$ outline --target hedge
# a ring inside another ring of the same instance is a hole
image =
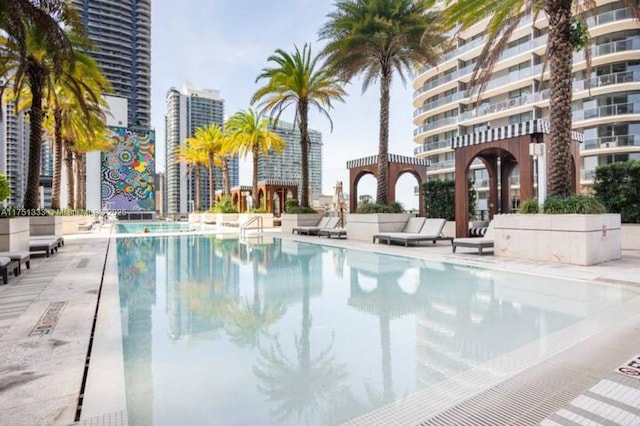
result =
[[[636,160],[624,162],[617,162],[597,167],[593,189],[595,193],[595,197],[606,207],[610,213],[621,213],[621,219],[623,223],[640,223],[640,161]]]

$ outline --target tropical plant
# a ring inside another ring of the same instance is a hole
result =
[[[215,203],[215,167],[222,167],[222,158],[226,155],[223,152],[225,135],[221,128],[215,123],[210,124],[196,129],[193,137],[187,138],[186,143],[187,143],[202,150],[206,158],[206,165],[208,173],[210,194],[209,206],[213,207]]]
[[[535,214],[539,213],[539,205],[537,197],[532,199],[526,200],[520,203],[518,211],[518,213],[523,214]]]
[[[573,192],[572,183],[571,133],[572,129],[572,82],[573,50],[580,50],[588,45],[588,30],[585,20],[588,15],[596,12],[597,2],[593,1],[567,0],[493,0],[488,2],[483,0],[447,0],[448,7],[445,13],[446,21],[452,26],[457,25],[461,31],[487,18],[487,40],[476,64],[472,78],[472,82],[480,93],[489,79],[494,66],[508,46],[510,37],[523,20],[533,14],[535,18],[543,10],[549,23],[547,53],[550,69],[549,90],[550,149],[548,155],[548,196],[566,197]],[[635,0],[622,0],[623,4],[631,10],[636,19],[640,18],[640,9]],[[585,49],[585,57],[590,65],[590,49]]]
[[[240,110],[228,119],[225,128],[229,136],[228,147],[229,153],[236,154],[246,158],[251,152],[253,173],[252,180],[252,205],[257,207],[259,204],[258,191],[258,164],[260,155],[265,155],[272,151],[279,153],[285,148],[285,141],[277,134],[268,129],[269,120],[263,117],[256,111],[250,108],[246,110]]]
[[[370,203],[365,201],[360,203],[357,208],[357,213],[367,214],[370,213],[402,213],[404,209],[401,203],[396,202],[389,204]]]
[[[455,180],[449,180],[433,179],[426,182],[423,185],[425,205],[425,212],[427,217],[438,218],[443,218],[450,221],[455,220]],[[470,218],[474,215],[476,207],[476,193],[472,180],[469,180],[468,205],[468,214]]]
[[[238,213],[236,206],[234,206],[232,202],[231,197],[227,196],[223,196],[220,201],[217,202],[210,210],[211,212],[216,213]]]
[[[636,160],[632,161],[613,163],[597,167],[593,189],[595,193],[595,197],[606,206],[609,211],[613,213],[620,213],[622,222],[625,223],[640,223],[640,161]]]
[[[0,202],[2,202],[8,198],[11,194],[10,187],[8,180],[5,174],[0,173]]]
[[[259,88],[252,97],[251,104],[257,103],[274,118],[276,124],[284,110],[291,106],[295,109],[294,122],[299,128],[301,140],[301,167],[300,206],[309,208],[309,158],[310,142],[308,121],[309,108],[314,108],[328,119],[332,130],[333,126],[328,110],[332,108],[332,101],[344,101],[345,92],[338,77],[330,71],[326,65],[320,62],[318,56],[312,57],[311,47],[305,44],[301,51],[296,45],[292,54],[279,49],[266,60],[274,65],[263,69],[255,81],[266,80],[265,85]]]
[[[578,194],[565,197],[553,196],[546,199],[543,205],[543,213],[548,214],[600,214],[607,213],[606,207],[596,199],[594,197]]]
[[[20,93],[26,88],[30,98],[29,121],[30,128],[28,172],[24,206],[27,210],[38,208],[38,203],[41,155],[43,109],[43,101],[51,90],[51,75],[60,75],[64,62],[71,61],[73,49],[68,38],[59,34],[52,22],[45,19],[47,24],[41,27],[27,19],[23,21],[22,26],[12,25],[11,30],[0,35],[0,75],[11,76],[0,90],[1,94],[7,85],[11,86],[15,102],[19,104]],[[55,0],[50,2],[41,1],[33,4],[42,11],[49,13],[52,20],[60,22],[65,19],[72,20],[73,13],[69,3]],[[8,14],[21,13],[28,9],[23,0],[18,2],[22,6],[7,6],[5,1],[0,9],[0,25],[6,25],[9,21]]]
[[[328,14],[329,21],[319,30],[320,38],[328,41],[323,53],[332,68],[340,78],[349,81],[359,75],[363,75],[363,92],[375,81],[380,81],[380,104],[377,190],[376,199],[379,204],[387,204],[388,168],[388,162],[390,89],[394,70],[404,83],[406,74],[412,71],[413,67],[420,67],[427,64],[436,65],[444,49],[448,47],[440,19],[440,14],[434,7],[434,0],[338,0],[335,5],[335,10]]]
[[[288,199],[285,203],[285,213],[290,214],[302,214],[317,213],[317,211],[310,207],[306,207],[300,206],[299,201],[295,199]]]
[[[208,163],[208,159],[206,153],[201,149],[199,147],[189,143],[185,143],[177,148],[176,153],[177,162],[185,163],[187,167],[187,173],[191,174],[193,171],[195,183],[194,211],[201,211],[201,181],[200,177],[202,168]]]

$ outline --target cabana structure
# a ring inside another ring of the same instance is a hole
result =
[[[274,179],[267,179],[258,182],[258,206],[252,206],[255,208],[265,206],[266,211],[275,215],[280,215],[284,210],[286,200],[292,198],[297,199],[298,195],[298,187],[297,182],[293,181]],[[231,188],[231,195],[232,204],[237,208],[240,213],[245,213],[248,209],[247,197],[251,196],[252,192],[252,186],[242,185]],[[219,201],[222,197],[222,191],[216,191],[216,199]]]

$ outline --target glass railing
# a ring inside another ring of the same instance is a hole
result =
[[[433,142],[429,142],[422,145],[418,147],[414,148],[414,155],[416,155],[440,149],[451,148],[451,139]]]
[[[573,121],[579,121],[603,117],[630,114],[640,114],[640,103],[622,103],[620,104],[616,104],[603,106],[581,110],[573,111]]]
[[[591,47],[592,58],[609,54],[622,52],[634,50],[638,50],[640,47],[640,36],[635,36],[626,39],[602,44]],[[579,52],[575,52],[573,56],[574,63],[585,59],[583,50]]]
[[[464,98],[464,92],[459,92],[436,100],[428,103],[419,108],[414,111],[413,116],[415,117],[425,112],[430,110],[456,101]]]
[[[599,25],[603,25],[611,22],[634,18],[628,9],[624,8],[625,9],[619,9],[602,13],[595,16],[591,16],[586,18],[586,22],[589,28]]]
[[[453,168],[455,167],[455,161],[453,160],[449,160],[447,161],[443,161],[435,163],[431,163],[429,167],[430,170],[439,170]]]
[[[602,137],[592,139],[584,140],[582,146],[582,150],[606,149],[611,148],[623,147],[632,146],[640,146],[640,137],[636,138],[635,139],[635,135],[620,135],[616,136],[612,136]]]
[[[585,169],[581,170],[581,180],[584,181],[593,181],[595,178],[595,171],[594,169],[590,170],[586,170]]]
[[[448,125],[455,124],[458,122],[458,117],[456,116],[454,117],[448,117],[434,122],[428,123],[415,129],[413,133],[415,137],[416,136],[421,133],[441,127]]]
[[[587,90],[588,88],[587,82],[589,81],[591,88],[606,86],[616,84],[626,83],[636,81],[640,82],[640,71],[624,71],[626,72],[621,72],[598,76],[587,80],[588,79],[578,80],[573,82],[573,90],[578,91]]]
[[[517,98],[510,99],[506,101],[502,102],[485,105],[481,105],[481,106],[470,111],[465,112],[460,115],[460,120],[464,120],[471,119],[478,116],[482,116],[503,111],[509,109],[524,105],[531,102],[531,95],[525,95]]]

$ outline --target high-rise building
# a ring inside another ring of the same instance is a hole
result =
[[[258,180],[273,179],[277,179],[298,182],[300,192],[301,179],[302,181],[300,132],[298,127],[286,122],[278,121],[277,126],[270,125],[270,130],[278,134],[285,141],[286,145],[285,149],[280,153],[271,152],[269,155],[260,155],[258,165]],[[309,156],[309,185],[310,189],[309,196],[311,198],[320,196],[322,189],[322,136],[321,132],[309,128],[310,143]]]
[[[150,127],[150,81],[151,39],[151,0],[131,0],[127,1],[111,0],[73,0],[73,5],[78,12],[95,50],[90,53],[96,60],[113,87],[115,96],[128,98],[128,121],[130,126],[143,127]]]
[[[178,161],[176,153],[178,147],[184,145],[186,139],[193,136],[197,128],[209,125],[213,123],[223,126],[224,118],[224,101],[217,90],[202,89],[196,88],[186,83],[181,92],[174,88],[168,91],[166,98],[165,132],[166,144],[166,198],[168,215],[184,214],[193,210],[195,203],[195,174],[191,172],[186,164]],[[210,207],[210,193],[208,172],[204,169],[201,174],[201,207],[204,211]],[[239,163],[236,155],[229,162],[230,185],[235,186],[239,184]],[[222,171],[216,167],[215,176],[215,189],[222,189]]]
[[[450,146],[453,137],[549,116],[548,63],[546,73],[542,74],[547,46],[548,21],[542,13],[537,20],[526,17],[512,35],[508,46],[496,64],[480,100],[469,84],[476,63],[485,42],[486,22],[482,22],[459,34],[456,48],[445,55],[437,66],[422,68],[413,83],[414,124],[415,155],[432,161],[426,177],[454,179],[454,153]],[[597,10],[594,16],[587,18],[591,39],[592,68],[588,71],[584,52],[574,52],[573,75],[573,129],[585,134],[580,153],[583,189],[593,183],[595,168],[599,165],[640,158],[640,93],[640,26],[622,1],[596,0]],[[479,208],[486,208],[488,176],[481,164],[474,164],[472,168],[479,197]],[[512,177],[514,208],[518,205],[518,176],[516,172]]]
[[[29,128],[28,120],[26,120],[24,112],[16,113],[14,104],[10,102],[6,102],[2,104],[2,120],[0,120],[0,172],[6,175],[9,182],[11,194],[5,203],[17,207],[22,207],[26,186],[27,176],[25,172],[28,169],[27,164],[28,160]]]

